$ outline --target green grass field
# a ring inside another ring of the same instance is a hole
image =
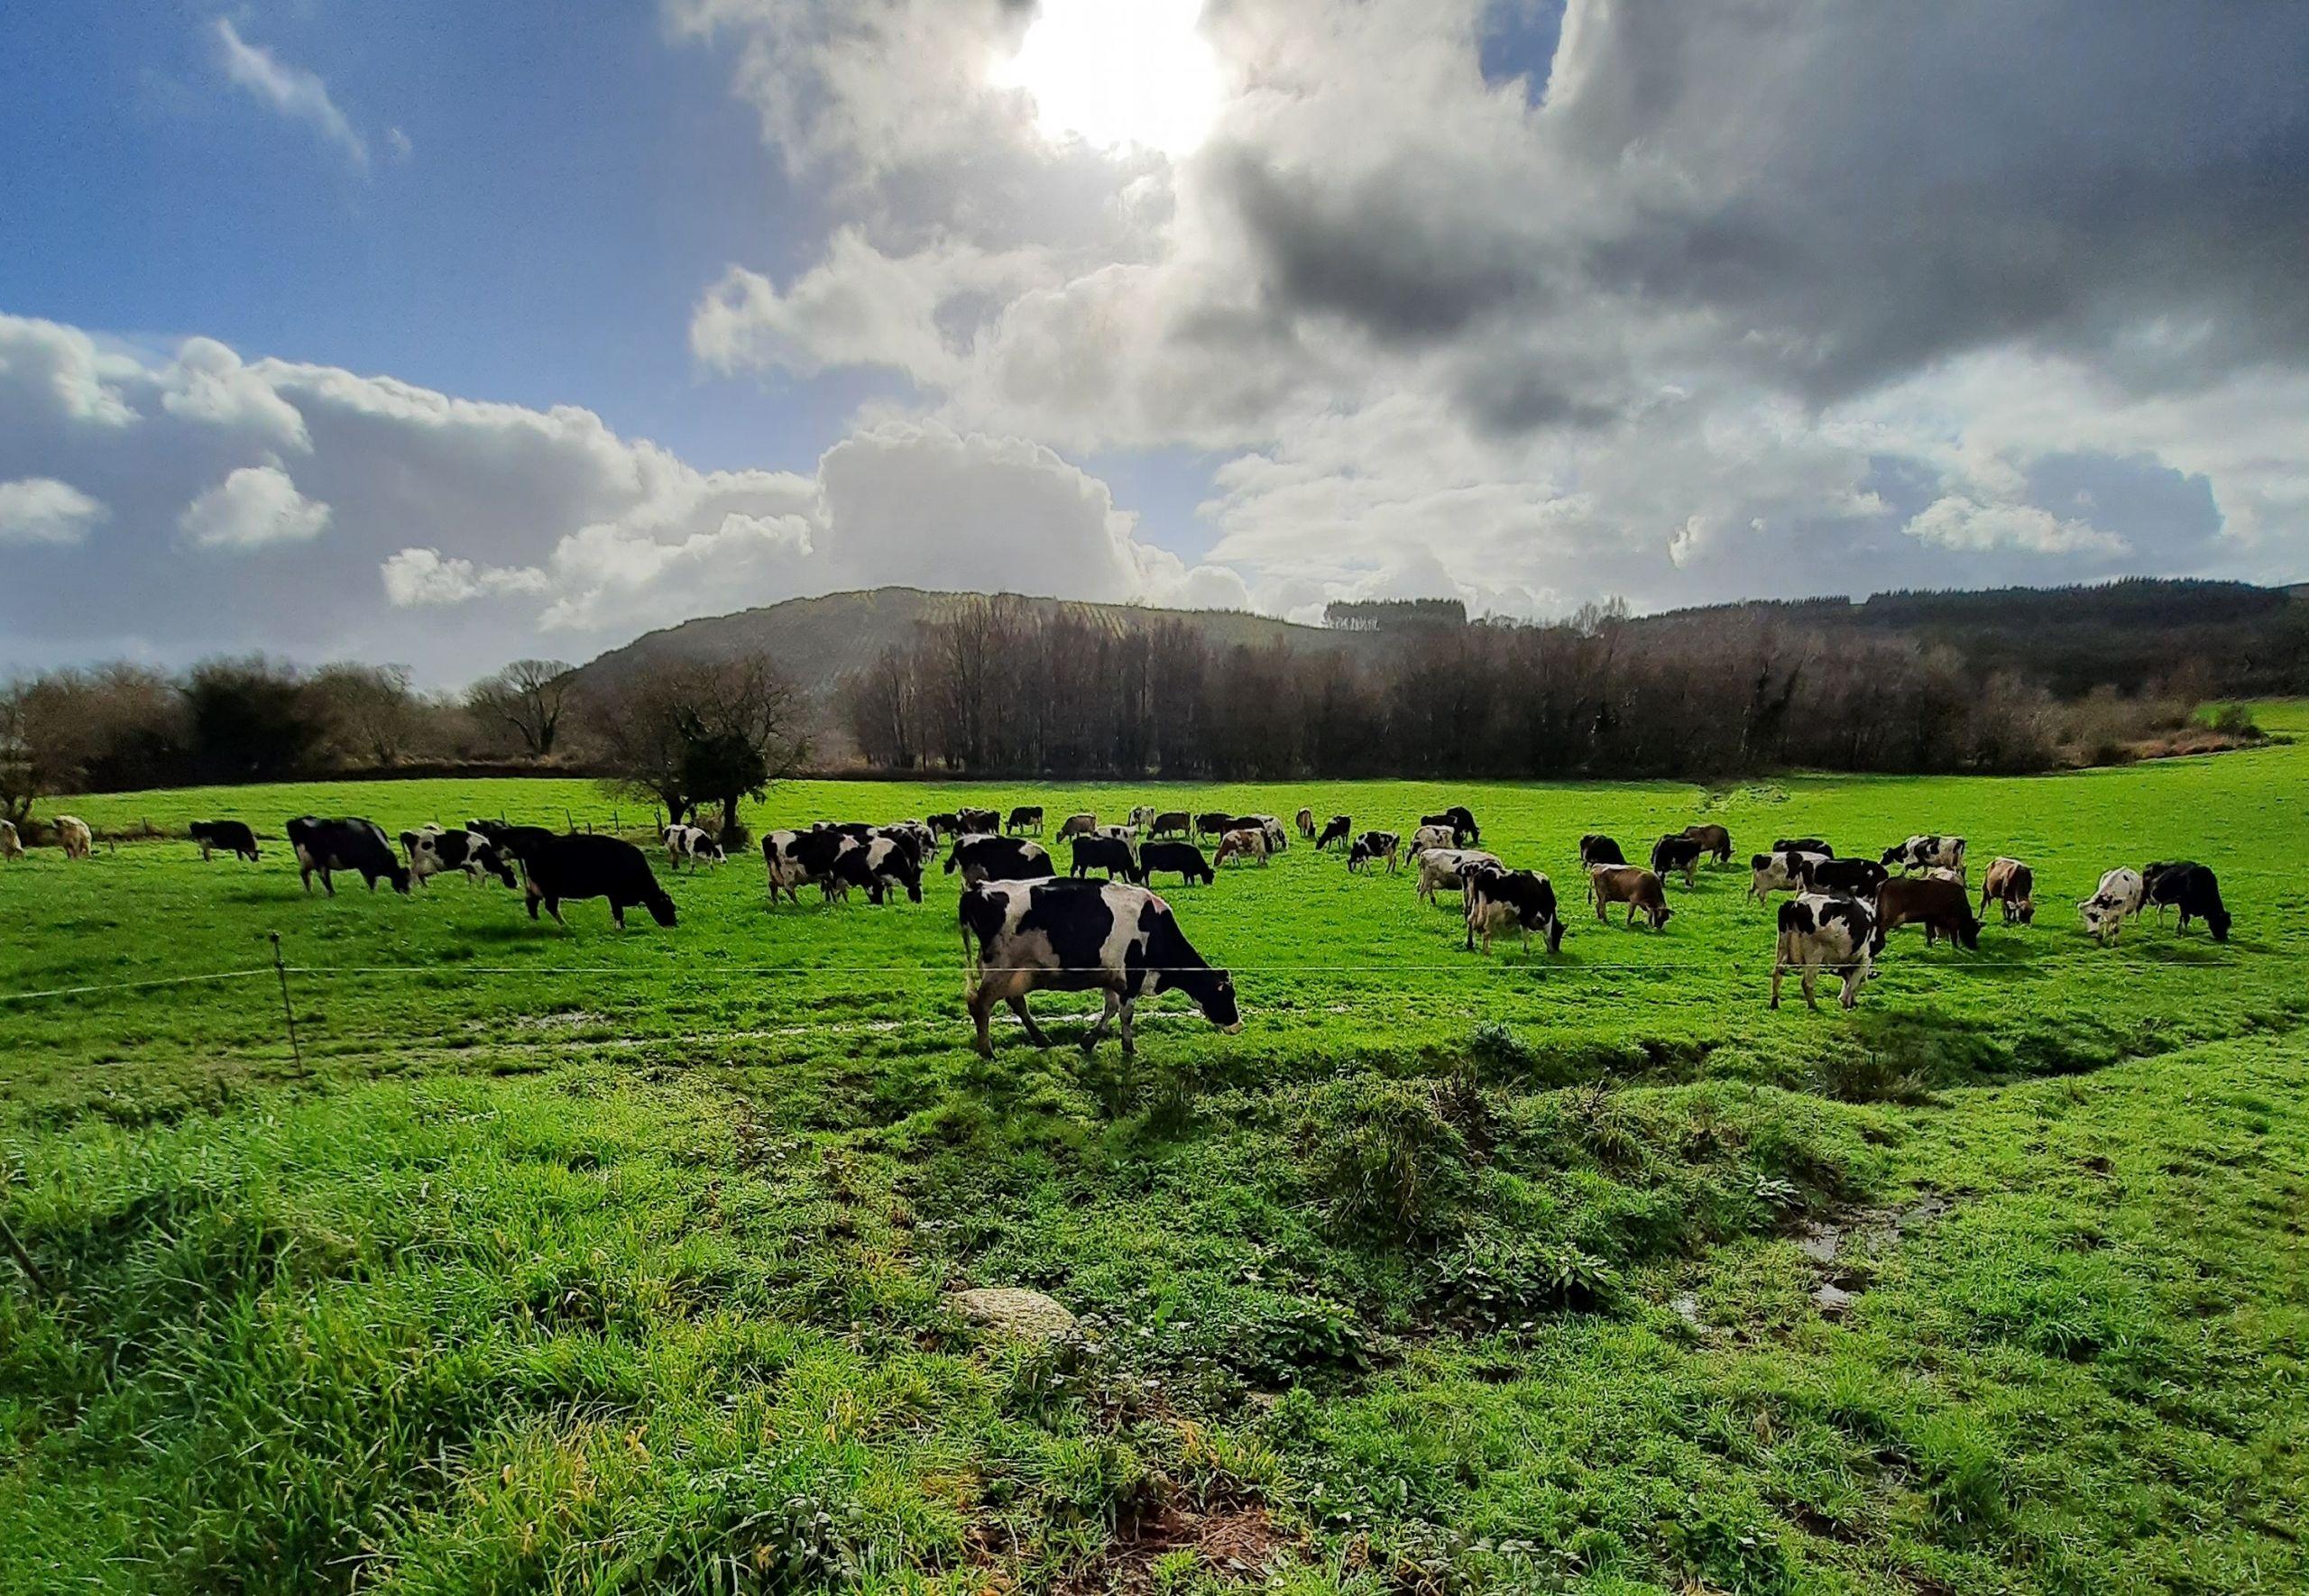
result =
[[[758,856],[670,884],[682,924],[612,931],[598,903],[538,926],[497,885],[307,897],[281,844],[253,867],[157,841],[0,865],[0,995],[106,987],[0,1004],[0,1207],[50,1285],[0,1270],[0,1590],[1191,1590],[1255,1580],[1294,1590],[2299,1590],[2298,1508],[2307,1495],[2309,900],[2297,861],[2309,746],[2027,780],[1793,778],[1715,793],[1675,784],[1050,788],[796,783],[749,822],[915,815],[961,801],[1340,812],[1377,826],[1465,801],[1508,862],[1547,869],[1576,903],[1576,837],[1604,829],[1630,847],[1706,817],[1749,848],[1813,831],[1854,852],[1936,830],[2036,866],[2039,919],[1963,953],[1900,932],[1856,1014],[1764,1007],[1772,933],[1738,866],[1705,872],[1660,935],[1575,916],[1560,956],[1464,953],[1457,916],[1306,848],[1167,895],[1201,952],[1236,970],[1247,1025],[1229,1038],[1168,999],[1143,1016],[1139,1059],[1032,1050],[1005,1015],[991,1063],[969,1051],[952,878],[934,875],[923,905],[768,908]],[[613,808],[583,783],[478,781],[244,788],[70,800],[101,830],[235,815],[272,834],[295,812],[610,823]],[[2238,926],[2225,947],[2145,921],[2108,950],[2084,937],[2073,909],[2105,867],[2182,856],[2215,866]],[[1084,1316],[1075,1337],[1021,1344],[965,1325],[945,1299],[962,1286],[1032,1286]],[[269,937],[280,934],[304,1057],[290,1057]],[[1048,995],[1035,1005],[1064,1041],[1092,1005]],[[2309,730],[2309,708],[2260,705],[2269,730]]]

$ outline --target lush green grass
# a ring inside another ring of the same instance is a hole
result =
[[[1816,830],[1854,851],[1939,829],[2038,866],[2041,917],[1964,955],[1900,936],[1857,1015],[1763,1008],[1769,917],[1741,899],[1744,867],[1706,875],[1661,936],[1576,920],[1560,958],[1464,954],[1454,917],[1305,849],[1171,896],[1199,947],[1237,970],[1250,1023],[1231,1039],[1167,1004],[1137,1062],[1029,1050],[1009,1027],[991,1064],[967,1051],[950,877],[920,907],[767,909],[757,861],[673,883],[683,924],[612,933],[598,904],[538,928],[499,887],[306,899],[280,848],[253,869],[162,842],[0,867],[0,992],[150,979],[262,965],[281,931],[308,1068],[290,1064],[271,977],[0,1004],[0,1205],[60,1294],[0,1288],[0,1590],[400,1587],[418,1590],[1200,1585],[1269,1556],[1298,1589],[2299,1589],[2308,1346],[2309,983],[2292,849],[2309,750],[2277,748],[2030,782],[1798,779],[1722,794],[1666,785],[1046,791],[1047,806],[1344,810],[1378,824],[1463,798],[1501,854],[1570,880],[1577,834],[1603,828],[1631,846],[1706,815],[1749,845]],[[71,806],[103,829],[236,813],[273,832],[289,813],[607,821],[610,807],[576,783],[415,783],[86,798]],[[2106,867],[2187,854],[2218,867],[2239,929],[2226,948],[2148,923],[2106,950],[2081,936],[2071,907]],[[1081,1340],[1035,1351],[988,1339],[943,1306],[953,1287],[1037,1285],[1089,1316]],[[918,814],[977,790],[805,785],[781,791],[759,819]],[[1844,1227],[1833,1261],[1806,1255],[1805,1226]],[[1840,1315],[1814,1300],[1824,1280],[1854,1294]]]

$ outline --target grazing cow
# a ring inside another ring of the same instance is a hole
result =
[[[1033,990],[1100,991],[1106,995],[1105,1011],[1080,1044],[1087,1055],[1118,1017],[1124,1056],[1134,1053],[1133,1009],[1136,1001],[1168,990],[1182,990],[1210,1022],[1231,1034],[1242,1029],[1235,988],[1227,970],[1211,968],[1184,938],[1166,901],[1143,886],[1112,882],[1099,885],[1053,882],[988,882],[964,891],[957,912],[966,953],[975,953],[976,971],[967,1005],[976,1029],[975,1048],[983,1058],[993,1055],[988,1023],[995,1003],[1007,1003],[1036,1047],[1052,1043],[1029,1014],[1026,999]]]
[[[1480,840],[1480,832],[1474,817],[1466,807],[1454,805],[1437,813],[1421,816],[1419,826],[1443,826],[1450,830],[1452,838],[1450,847],[1462,848]]]
[[[52,824],[67,859],[87,859],[91,856],[94,832],[85,821],[72,815],[57,815]]]
[[[1934,834],[1911,836],[1904,843],[1884,850],[1880,862],[1889,869],[1897,868],[1904,874],[1937,866],[1957,870],[1961,881],[1964,873],[1965,839]]]
[[[1140,850],[1138,881],[1148,885],[1156,872],[1178,872],[1183,885],[1199,881],[1207,885],[1215,881],[1215,871],[1200,848],[1191,842],[1149,840]]]
[[[1651,870],[1625,866],[1598,866],[1588,871],[1591,896],[1599,922],[1607,920],[1607,907],[1624,902],[1629,906],[1624,927],[1632,927],[1637,913],[1642,913],[1653,931],[1661,930],[1673,914],[1665,903],[1664,890],[1659,876]]]
[[[1963,884],[1927,877],[1903,877],[1883,881],[1874,901],[1876,924],[1873,935],[1873,952],[1881,953],[1889,932],[1905,924],[1918,923],[1925,927],[1927,947],[1946,934],[1967,949],[1978,949],[1981,923],[1972,912],[1969,892]]]
[[[2191,860],[2151,865],[2144,875],[2146,899],[2159,909],[2160,922],[2166,907],[2178,908],[2177,931],[2185,931],[2192,918],[2203,919],[2214,941],[2226,942],[2232,921],[2222,900],[2215,874],[2208,867]]]
[[[957,813],[951,812],[942,812],[928,815],[923,822],[930,832],[934,839],[940,837],[960,835],[961,830]]]
[[[1872,949],[1876,940],[1873,913],[1854,899],[1804,893],[1779,908],[1777,941],[1771,979],[1770,1007],[1778,1009],[1782,975],[1791,966],[1799,970],[1802,993],[1808,1008],[1817,1009],[1814,992],[1817,975],[1823,969],[1842,978],[1841,1006],[1854,1009],[1862,988],[1873,973]]]
[[[1579,858],[1583,871],[1599,865],[1624,865],[1626,860],[1619,844],[1608,834],[1583,834],[1579,840]]]
[[[1086,836],[1116,840],[1135,846],[1136,839],[1136,831],[1127,824],[1100,824]]]
[[[1351,843],[1347,867],[1351,874],[1365,869],[1378,859],[1384,858],[1390,875],[1395,874],[1399,867],[1400,840],[1398,834],[1390,831],[1367,830]]]
[[[1068,817],[1062,822],[1056,839],[1063,842],[1078,836],[1092,835],[1096,832],[1099,823],[1095,813],[1090,812],[1080,812]]]
[[[1795,852],[1816,853],[1827,858],[1835,858],[1834,849],[1820,838],[1808,837],[1803,838],[1776,839],[1771,847],[1774,853]]]
[[[1043,830],[1044,822],[1043,807],[1038,805],[1012,807],[1004,830],[1016,833],[1030,831],[1038,834]]]
[[[2033,871],[2024,862],[2001,855],[1992,861],[1985,873],[1979,913],[1984,917],[1992,900],[1999,903],[2004,923],[2031,924],[2033,921]]]
[[[855,847],[842,850],[835,858],[835,875],[844,885],[856,885],[865,890],[869,903],[879,904],[893,901],[897,891],[903,890],[910,903],[922,903],[922,860],[909,838],[877,833]]]
[[[0,860],[11,860],[22,858],[25,853],[18,830],[13,822],[0,819]]]
[[[917,866],[927,860],[935,848],[936,834],[927,824],[920,821],[904,820],[881,828],[883,834],[904,842],[913,852]]]
[[[1720,824],[1702,823],[1686,827],[1683,836],[1700,841],[1704,851],[1719,865],[1728,863],[1733,856],[1732,839],[1728,830]]]
[[[1317,830],[1313,810],[1308,807],[1302,807],[1297,812],[1295,820],[1299,833],[1302,839],[1311,840],[1317,836]]]
[[[1656,842],[1651,855],[1651,871],[1663,880],[1670,874],[1682,873],[1688,887],[1695,885],[1697,867],[1706,850],[1700,839],[1688,835],[1661,836]]]
[[[1888,871],[1880,864],[1862,858],[1817,858],[1800,856],[1803,890],[1810,893],[1848,896],[1868,901],[1875,900],[1888,879]]]
[[[1189,836],[1192,829],[1191,818],[1188,812],[1162,812],[1154,816],[1148,832],[1149,838],[1183,838]]]
[[[686,862],[694,872],[700,863],[714,867],[725,862],[726,856],[720,843],[702,827],[691,825],[672,825],[665,829],[664,839],[670,863],[676,867]]]
[[[1276,816],[1265,813],[1254,813],[1234,817],[1227,830],[1257,829],[1264,836],[1270,854],[1288,850],[1290,833]]]
[[[527,905],[529,918],[538,920],[540,905],[559,923],[566,923],[559,909],[562,902],[607,898],[613,923],[622,931],[628,907],[644,906],[659,927],[676,926],[676,908],[657,879],[641,850],[628,841],[612,836],[571,834],[555,838],[527,858]]]
[[[999,834],[1001,830],[999,812],[986,808],[961,808],[956,812],[957,835],[980,834]]]
[[[1156,819],[1157,812],[1151,806],[1133,806],[1127,817],[1129,828],[1136,833],[1146,830]]]
[[[1747,895],[1764,903],[1771,892],[1801,890],[1805,870],[1814,865],[1827,862],[1832,855],[1795,849],[1782,849],[1752,856],[1752,881]]]
[[[459,870],[476,885],[487,876],[494,876],[509,889],[518,885],[513,867],[506,856],[483,834],[468,830],[451,832],[434,828],[402,832],[400,839],[408,855],[411,882],[423,886],[433,876]]]
[[[1334,840],[1345,847],[1349,843],[1351,830],[1351,818],[1347,814],[1333,815],[1323,828],[1316,843],[1319,851],[1327,849]]]
[[[1050,877],[1055,874],[1047,851],[1038,844],[1022,839],[986,835],[968,835],[959,839],[944,862],[944,873],[952,874],[959,870],[967,887],[986,881],[1022,881]]]
[[[1194,833],[1198,836],[1212,837],[1223,835],[1226,831],[1235,827],[1236,818],[1228,812],[1201,812],[1194,817]]]
[[[1458,834],[1448,825],[1422,823],[1413,830],[1409,848],[1413,856],[1430,849],[1452,850],[1458,847]]]
[[[248,861],[256,861],[261,856],[252,830],[245,822],[235,821],[203,821],[191,822],[189,828],[189,837],[199,847],[202,861],[208,862],[214,851],[221,849]]]
[[[2103,874],[2093,895],[2078,904],[2085,930],[2107,946],[2115,945],[2120,939],[2121,925],[2127,917],[2139,913],[2146,901],[2146,886],[2142,874],[2128,867],[2118,867]]]
[[[782,889],[790,903],[798,903],[798,886],[810,884],[819,885],[823,902],[846,897],[850,885],[862,885],[863,843],[833,828],[814,827],[806,830],[781,830],[766,833],[761,839],[771,904],[776,903]],[[854,851],[860,855],[859,868],[847,871],[837,868],[845,855]]]
[[[299,863],[302,882],[308,894],[313,876],[318,874],[327,895],[334,897],[332,873],[342,870],[358,872],[373,893],[379,879],[389,881],[396,892],[406,894],[410,889],[411,874],[392,853],[384,831],[372,821],[357,818],[323,819],[308,815],[290,821],[284,830]]]
[[[1417,895],[1423,901],[1434,903],[1440,891],[1462,892],[1465,872],[1478,866],[1503,867],[1497,856],[1482,850],[1430,848],[1412,850],[1412,857],[1419,867]]]
[[[1072,875],[1079,879],[1093,869],[1104,869],[1110,882],[1118,875],[1124,879],[1141,884],[1145,880],[1132,844],[1126,839],[1104,836],[1077,837],[1073,841]]]
[[[1214,867],[1224,865],[1228,858],[1237,857],[1253,859],[1263,868],[1267,865],[1269,853],[1269,839],[1264,829],[1256,827],[1245,827],[1223,832],[1213,859]]]
[[[1550,954],[1559,951],[1565,931],[1551,883],[1545,875],[1527,870],[1478,868],[1465,873],[1463,894],[1467,937],[1466,948],[1474,950],[1478,934],[1487,955],[1495,935],[1513,929],[1528,952],[1529,937],[1534,930],[1542,933]]]

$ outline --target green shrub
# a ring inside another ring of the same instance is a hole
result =
[[[1445,1231],[1454,1221],[1471,1185],[1466,1137],[1440,1113],[1434,1092],[1421,1085],[1368,1078],[1335,1083],[1320,1090],[1301,1124],[1299,1138],[1309,1178],[1336,1229],[1402,1243]]]

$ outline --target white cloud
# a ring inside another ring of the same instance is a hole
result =
[[[278,544],[307,542],[317,537],[329,522],[330,506],[305,498],[287,473],[272,464],[236,468],[223,482],[203,491],[187,507],[179,520],[179,529],[194,546],[244,551]]]
[[[1909,536],[1947,548],[1975,551],[2013,548],[2041,554],[2126,554],[2130,546],[2123,538],[2098,529],[2082,519],[2062,519],[2038,507],[2011,504],[1983,504],[1953,494],[1937,500],[1907,523],[1903,529]]]
[[[269,48],[246,42],[230,19],[219,16],[213,24],[219,62],[233,83],[280,115],[310,126],[323,140],[336,146],[356,168],[365,171],[370,161],[367,144],[333,99],[324,80],[312,71],[283,61]],[[395,132],[397,152],[406,154],[406,142]]]
[[[66,482],[47,476],[0,482],[0,546],[69,546],[79,544],[106,515],[106,506]]]
[[[550,582],[543,572],[529,567],[477,567],[473,561],[460,557],[446,557],[435,547],[409,547],[400,550],[384,561],[379,569],[389,602],[400,608],[453,605],[486,596],[542,592]]]

